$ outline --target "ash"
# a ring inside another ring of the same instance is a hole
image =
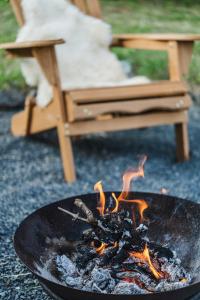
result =
[[[176,252],[170,253],[174,255],[167,258],[163,256],[158,252],[155,253],[154,259],[156,259],[156,263],[160,266],[160,271],[166,276],[160,279],[157,279],[150,273],[148,265],[143,264],[143,261],[137,258],[129,257],[122,263],[109,264],[102,266],[102,256],[94,252],[86,246],[82,248],[82,253],[90,253],[88,259],[85,258],[83,254],[83,260],[80,259],[80,253],[76,252],[74,253],[56,254],[64,249],[60,248],[61,243],[59,241],[59,249],[56,252],[54,244],[54,250],[48,258],[48,263],[46,260],[46,267],[63,284],[69,287],[91,292],[115,294],[128,294],[132,295],[141,294],[146,294],[156,292],[168,291],[184,287],[189,284],[191,280],[190,276],[181,265],[181,261],[176,256]],[[62,237],[62,242],[68,243]],[[151,256],[153,256],[153,252],[151,250]]]
[[[80,199],[76,199],[74,203],[84,214],[87,218],[80,217],[79,213],[76,214],[60,209],[74,217],[75,220],[79,218],[80,220],[89,224],[91,227],[83,232],[80,241],[68,241],[63,237],[59,239],[46,240],[48,252],[45,256],[46,258],[45,266],[47,270],[66,286],[86,291],[110,294],[128,294],[132,295],[153,293],[172,290],[183,287],[189,284],[191,280],[190,276],[183,267],[176,253],[171,251],[168,247],[149,240],[148,235],[148,222],[141,222],[141,215],[132,218],[129,211],[125,209],[103,213],[96,219],[91,211]]]

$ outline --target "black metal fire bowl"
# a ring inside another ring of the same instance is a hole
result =
[[[43,266],[40,258],[45,252],[46,246],[46,238],[60,238],[64,236],[67,240],[79,240],[82,232],[88,225],[78,220],[74,222],[71,217],[61,212],[56,208],[59,206],[74,212],[74,201],[76,197],[81,198],[94,213],[96,213],[97,200],[98,198],[97,194],[89,194],[68,198],[54,203],[39,209],[26,218],[20,225],[15,233],[14,242],[14,246],[17,254],[21,260],[28,268],[48,290],[52,294],[60,299],[76,300],[83,299],[92,300],[90,299],[105,300],[125,300],[129,299],[134,300],[155,300],[153,299],[174,300],[187,299],[200,291],[200,204],[186,200],[170,196],[157,194],[135,192],[130,194],[131,199],[145,199],[149,205],[149,209],[145,212],[145,216],[150,220],[149,231],[149,238],[153,241],[163,244],[168,244],[172,250],[176,251],[185,269],[192,275],[192,281],[189,286],[171,291],[158,293],[138,295],[124,295],[102,294],[92,292],[88,292],[66,287],[49,273],[43,271]],[[107,197],[112,193],[106,192]]]

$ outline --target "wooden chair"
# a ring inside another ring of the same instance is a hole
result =
[[[20,57],[33,57],[37,60],[47,79],[53,88],[53,98],[51,103],[47,107],[43,108],[38,107],[35,102],[34,97],[28,96],[25,102],[25,107],[23,111],[13,116],[12,121],[12,133],[16,136],[25,136],[54,128],[57,128],[58,135],[65,177],[68,182],[72,182],[76,179],[71,141],[71,137],[74,136],[105,131],[113,131],[146,127],[169,124],[175,125],[177,152],[177,159],[181,161],[189,159],[189,149],[187,125],[188,123],[188,110],[191,104],[191,99],[188,93],[188,89],[183,80],[183,76],[187,74],[192,52],[193,44],[195,40],[200,40],[200,35],[156,34],[122,34],[114,36],[112,46],[123,47],[137,49],[142,49],[166,51],[168,54],[169,80],[156,82],[144,85],[98,88],[92,88],[63,91],[61,89],[58,69],[55,52],[55,46],[65,42],[61,40],[50,40],[19,43],[12,43],[1,45],[0,48],[6,50],[10,55]],[[87,14],[100,18],[101,16],[99,1],[95,0],[75,0],[71,1]],[[10,0],[19,25],[23,25],[24,21],[23,14],[20,4],[20,0]]]

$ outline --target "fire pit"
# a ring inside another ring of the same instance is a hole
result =
[[[200,291],[200,256],[200,239],[199,235],[200,229],[200,205],[181,199],[159,194],[141,193],[130,193],[131,198],[144,199],[149,204],[149,208],[146,214],[150,221],[149,228],[149,238],[157,243],[170,245],[170,249],[176,251],[186,271],[190,274],[192,279],[189,285],[182,288],[160,293],[139,295],[125,295],[134,299],[185,299]],[[49,205],[38,210],[23,221],[16,232],[14,241],[16,252],[22,261],[37,277],[41,283],[45,284],[46,287],[56,295],[63,299],[73,299],[84,298],[91,299],[98,298],[111,299],[115,297],[126,297],[122,295],[102,294],[83,291],[67,287],[57,280],[51,273],[47,273],[42,263],[41,258],[47,250],[47,237],[52,240],[56,238],[60,240],[63,237],[71,241],[79,241],[84,230],[88,228],[87,224],[80,221],[72,222],[71,217],[61,213],[57,208],[58,206],[73,211],[75,198],[73,197]],[[92,211],[96,210],[97,201],[94,201],[96,194],[88,194],[79,196],[87,205]],[[105,192],[106,197],[112,196],[110,192]],[[120,194],[116,192],[116,195]]]
[[[200,290],[200,261],[199,256],[200,252],[200,205],[189,201],[161,194],[129,192],[131,180],[144,175],[143,166],[146,158],[141,160],[138,169],[126,172],[123,177],[123,187],[122,192],[104,192],[100,181],[95,186],[95,190],[99,191],[99,195],[95,194],[83,195],[66,199],[49,205],[38,210],[23,221],[16,232],[14,242],[17,254],[25,264],[37,277],[46,290],[56,299],[76,299],[80,298],[97,299],[107,299],[127,297],[134,299],[186,299]]]

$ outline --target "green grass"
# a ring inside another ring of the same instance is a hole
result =
[[[113,33],[147,33],[151,32],[162,33],[168,32],[185,33],[200,33],[200,17],[199,19],[200,5],[199,1],[183,0],[176,1],[170,0],[164,1],[160,0],[101,0],[103,11],[104,19],[113,26]],[[126,49],[120,49],[118,48],[113,50],[120,59],[128,60],[131,64],[135,73],[139,75],[146,75],[152,79],[166,79],[168,75],[167,68],[167,57],[166,53],[155,51],[142,51]],[[0,89],[8,88],[12,85],[22,87],[24,86],[24,81],[20,72],[19,63],[17,60],[7,60],[5,54],[2,50],[0,53]],[[9,4],[7,0],[0,0],[0,43],[14,40],[17,33],[17,25],[10,8]],[[193,57],[188,79],[192,84],[200,84],[200,43],[196,43]]]
[[[105,20],[111,24],[114,33],[193,33],[200,34],[200,17],[199,19],[200,5],[197,1],[187,0],[174,1],[144,0],[102,0]],[[115,52],[120,59],[126,59],[132,64],[134,72],[139,75],[146,75],[152,79],[166,79],[168,75],[167,66],[167,56],[165,52],[151,51],[147,51],[124,49],[116,49]],[[192,84],[200,84],[200,44],[199,42],[195,44],[192,61],[190,68],[188,79]]]
[[[4,51],[0,51],[0,89],[6,89],[10,87],[11,86],[24,87],[25,85],[24,80],[21,74],[18,60],[10,59],[7,58]],[[14,17],[9,4],[8,1],[4,0],[0,0],[0,30],[1,28],[0,35],[0,43],[10,42],[15,40],[18,28],[17,24]]]

